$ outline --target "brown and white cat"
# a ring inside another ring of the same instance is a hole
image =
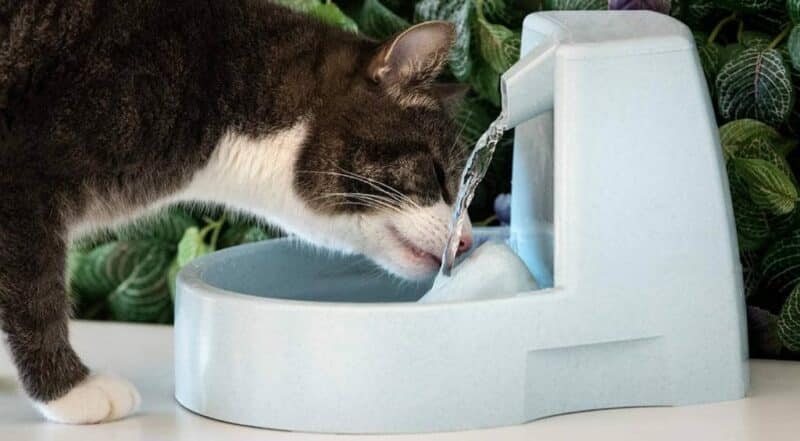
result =
[[[68,423],[92,423],[120,418],[134,411],[140,401],[135,387],[123,379],[91,373],[70,346],[67,327],[70,305],[65,289],[65,249],[70,239],[94,229],[120,223],[175,201],[213,202],[254,214],[309,242],[343,252],[363,253],[388,270],[403,277],[418,278],[437,269],[464,159],[446,108],[456,88],[432,83],[445,61],[453,36],[453,26],[443,22],[422,23],[383,43],[332,28],[261,0],[198,1],[194,0],[0,0],[0,120],[4,125],[0,151],[0,321],[24,388],[47,419]],[[469,226],[462,235],[461,249],[470,247]]]

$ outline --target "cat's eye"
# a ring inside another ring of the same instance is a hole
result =
[[[449,204],[450,202],[450,196],[447,187],[446,182],[446,178],[444,170],[440,163],[438,161],[434,163],[434,170],[436,177],[438,183],[441,190],[442,196],[445,202]]]

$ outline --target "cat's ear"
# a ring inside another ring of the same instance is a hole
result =
[[[463,101],[467,93],[470,89],[469,85],[458,83],[435,83],[430,86],[430,92],[443,106],[448,113],[454,116],[463,103]]]
[[[445,64],[449,50],[455,38],[455,28],[453,24],[445,21],[430,21],[414,25],[381,45],[377,53],[372,59],[368,67],[368,76],[374,81],[387,87],[409,85],[419,85],[427,83],[436,77]]]

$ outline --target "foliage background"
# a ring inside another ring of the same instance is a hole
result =
[[[745,279],[752,356],[800,359],[800,216],[796,172],[800,166],[800,154],[795,149],[800,131],[800,107],[796,99],[800,85],[800,24],[800,0],[419,0],[275,0],[325,22],[382,40],[420,21],[438,19],[455,22],[458,34],[444,80],[469,84],[472,88],[456,118],[464,127],[462,136],[470,146],[499,112],[499,77],[518,57],[522,18],[536,10],[649,9],[672,15],[692,28],[717,115],[730,183]],[[219,209],[175,207],[136,225],[81,240],[72,246],[69,257],[70,286],[79,317],[167,323],[171,322],[174,278],[179,268],[195,257],[219,248],[274,237],[277,233],[251,219],[236,217]],[[470,208],[472,219],[494,222],[495,197],[510,191],[512,132],[499,144],[495,159]]]

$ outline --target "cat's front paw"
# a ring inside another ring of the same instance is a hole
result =
[[[120,419],[136,411],[141,401],[139,393],[133,385],[125,379],[101,374],[92,374],[62,397],[48,402],[39,402],[35,403],[38,410],[48,419],[55,422],[70,424],[92,424]]]

